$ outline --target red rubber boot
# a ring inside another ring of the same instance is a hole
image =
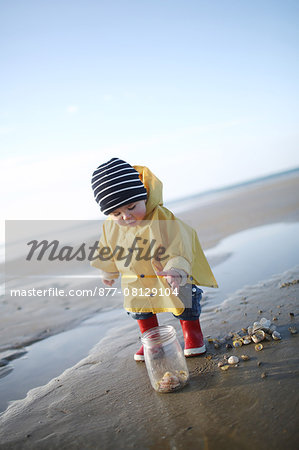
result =
[[[140,330],[142,334],[146,331],[150,329],[158,326],[158,322],[155,313],[154,315],[146,319],[139,319],[137,320]],[[144,357],[143,344],[138,351],[134,354],[134,360],[137,361],[144,361]]]
[[[194,320],[180,320],[181,325],[182,327],[185,345],[184,351],[184,355],[187,357],[196,356],[200,355],[206,352],[206,348],[205,346],[200,324],[199,319]]]

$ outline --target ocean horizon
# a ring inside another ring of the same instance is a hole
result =
[[[299,175],[299,166],[294,168],[274,173],[268,175],[251,178],[238,183],[235,183],[221,187],[213,189],[206,190],[195,194],[186,196],[173,200],[163,202],[163,205],[167,207],[173,207],[178,206],[184,203],[192,201],[201,199],[205,197],[213,196],[216,194],[223,193],[258,183],[267,181],[281,177],[298,173]]]

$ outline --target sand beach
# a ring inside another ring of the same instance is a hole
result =
[[[186,360],[191,376],[188,386],[176,393],[161,395],[152,390],[144,364],[134,362],[133,355],[139,345],[139,334],[136,323],[122,310],[122,295],[111,298],[56,298],[54,302],[46,298],[33,297],[24,299],[6,296],[1,299],[0,332],[0,387],[15,374],[19,373],[18,383],[22,384],[22,362],[32,358],[34,346],[81,329],[99,325],[101,335],[99,340],[80,350],[80,339],[74,334],[64,354],[72,353],[73,361],[62,370],[51,368],[47,381],[40,383],[35,375],[37,368],[28,375],[32,387],[20,397],[13,396],[7,387],[2,390],[7,392],[0,416],[0,448],[7,449],[210,449],[294,449],[298,447],[299,436],[298,427],[298,350],[299,278],[298,238],[297,229],[299,221],[299,173],[296,171],[211,195],[203,201],[194,199],[194,207],[176,215],[194,225],[219,283],[219,290],[204,289],[201,322],[208,352],[203,356]],[[227,348],[221,340],[230,333],[239,332],[263,317],[270,319],[281,335],[281,340],[265,342],[263,350],[257,352],[252,344],[236,348]],[[245,353],[250,358],[224,371],[217,365],[229,355],[240,356]],[[179,340],[184,343],[178,321],[170,314],[161,314],[161,323],[171,324],[176,328]],[[50,355],[42,352],[36,364],[42,366]],[[47,350],[53,353],[64,352],[53,345]],[[94,281],[85,279],[80,286],[87,286]],[[215,339],[221,342],[215,349]]]

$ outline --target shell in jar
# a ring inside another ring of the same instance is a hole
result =
[[[181,387],[181,385],[179,377],[175,375],[170,372],[165,372],[161,380],[157,383],[159,392],[170,392],[180,387]]]
[[[178,373],[177,371],[177,375],[180,381],[184,383],[188,380],[188,375],[186,371],[182,370],[181,369]]]

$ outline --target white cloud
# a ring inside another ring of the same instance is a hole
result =
[[[77,113],[79,109],[80,108],[76,105],[71,105],[67,107],[67,112],[71,114]]]

